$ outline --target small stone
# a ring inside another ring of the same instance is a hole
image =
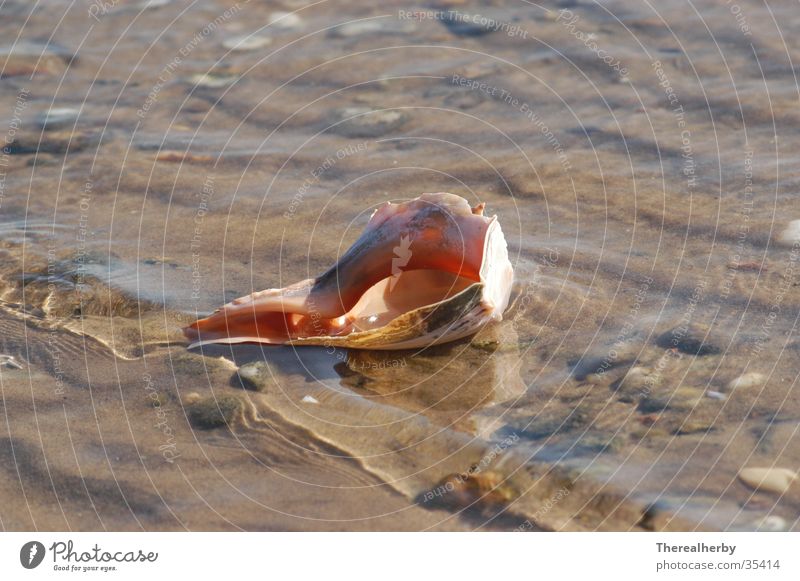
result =
[[[791,247],[797,244],[800,245],[800,220],[793,220],[788,225],[780,234],[777,241],[781,246]]]
[[[227,395],[218,397],[207,397],[199,399],[190,404],[188,410],[190,422],[196,427],[203,429],[211,429],[228,426],[240,415],[243,409],[243,402],[237,397]]]
[[[385,19],[379,20],[364,20],[345,23],[334,28],[330,31],[329,36],[345,38],[354,37],[371,34],[400,34],[410,32],[413,28],[413,24],[409,22],[397,21],[393,21]]]
[[[603,375],[612,369],[633,363],[635,355],[624,348],[624,350],[611,350],[607,353],[586,354],[580,358],[570,359],[567,363],[572,369],[572,374],[577,381],[585,381],[589,375]]]
[[[293,29],[299,27],[302,23],[302,19],[297,14],[288,12],[276,11],[271,14],[269,20],[270,25],[278,28],[287,29]]]
[[[363,21],[349,22],[336,27],[331,30],[330,36],[339,37],[349,37],[372,33],[377,33],[383,31],[383,24],[377,20],[367,20]]]
[[[16,359],[16,358],[10,355],[0,354],[0,367],[20,370],[24,368]]]
[[[189,83],[198,87],[211,88],[224,88],[230,86],[240,78],[233,75],[221,75],[210,73],[199,73],[190,76],[187,80]]]
[[[713,424],[705,422],[685,421],[678,427],[674,429],[673,434],[678,435],[688,435],[702,433],[708,433],[714,429]]]
[[[432,8],[441,9],[451,8],[459,6],[463,6],[467,0],[436,0],[430,4]]]
[[[26,134],[17,134],[10,144],[6,145],[6,149],[11,155],[42,153],[62,154],[67,153],[76,153],[84,150],[99,143],[101,134],[97,132],[59,130],[61,131],[49,131],[42,136],[37,132]]]
[[[734,379],[728,383],[727,388],[730,391],[734,391],[738,389],[744,389],[764,386],[767,380],[766,376],[757,372],[748,372]]]
[[[703,391],[699,389],[690,387],[682,387],[677,389],[673,392],[669,407],[672,409],[686,411],[693,409],[703,401],[705,395]]]
[[[0,46],[0,60],[4,64],[0,78],[19,76],[30,76],[36,74],[54,75],[62,73],[73,57],[55,45],[42,43],[21,41],[16,43],[12,46]]]
[[[495,31],[495,20],[477,15],[469,14],[453,10],[448,10],[440,22],[452,33],[458,36],[467,37],[481,36]]]
[[[637,409],[640,413],[649,414],[657,413],[665,410],[669,407],[670,403],[668,398],[662,397],[646,397],[641,399],[638,405]]]
[[[739,479],[748,486],[756,490],[783,494],[787,492],[792,482],[798,478],[797,473],[789,469],[783,468],[760,468],[754,467],[742,469],[739,473]]]
[[[646,397],[652,389],[660,384],[660,377],[651,375],[650,369],[641,366],[637,366],[630,369],[623,378],[611,386],[621,397],[621,401],[628,403],[632,403],[642,397]]]
[[[210,155],[197,154],[185,151],[162,151],[156,155],[156,161],[178,163],[191,163],[206,164],[213,163],[215,157]]]
[[[263,391],[267,388],[271,375],[268,364],[264,361],[255,361],[244,365],[239,368],[237,374],[239,380],[242,386],[246,389],[257,391]]]
[[[659,418],[659,414],[655,413],[650,413],[639,417],[639,421],[642,425],[649,426],[655,425]]]
[[[407,121],[408,117],[404,112],[393,110],[381,110],[363,106],[354,106],[336,110],[333,114],[330,131],[334,133],[348,137],[372,138],[381,136],[400,127]]]
[[[70,125],[74,125],[78,118],[80,113],[78,109],[70,108],[52,108],[47,111],[40,113],[36,118],[36,122],[39,127],[45,130],[49,130],[61,128]]]
[[[430,491],[421,495],[423,503],[432,501],[443,506],[455,508],[466,508],[474,505],[478,508],[497,506],[505,506],[520,495],[511,485],[507,483],[502,475],[493,471],[478,471],[473,469],[464,473],[447,475]]]
[[[236,36],[226,39],[222,44],[224,48],[232,51],[243,52],[257,50],[271,44],[272,40],[270,37],[255,35],[244,35]]]
[[[301,401],[305,403],[315,404],[319,404],[318,400],[312,396],[308,395],[307,395],[303,397]]]
[[[549,9],[545,9],[544,14],[543,12],[542,18],[544,21],[555,22],[559,19],[559,13],[555,11]]]
[[[640,400],[637,410],[641,413],[647,414],[660,412],[666,409],[680,411],[690,411],[696,407],[702,400],[704,395],[702,391],[694,388],[679,388],[671,393],[666,393],[660,392],[656,394],[650,394]]]
[[[201,399],[200,393],[196,392],[190,392],[184,396],[184,405],[191,405],[195,403]]]
[[[660,347],[666,349],[676,349],[684,353],[701,356],[716,354],[720,353],[720,349],[709,341],[708,334],[708,330],[705,326],[696,324],[690,324],[673,328],[659,336],[656,343]]]
[[[496,351],[500,345],[500,341],[496,339],[474,339],[469,345],[474,348],[491,353]]]
[[[771,532],[778,532],[787,530],[787,524],[786,520],[779,516],[775,515],[768,515],[756,520],[752,522],[753,527],[756,531]]]

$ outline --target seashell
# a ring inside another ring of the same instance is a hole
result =
[[[474,334],[489,321],[500,321],[508,303],[513,281],[513,269],[508,257],[506,241],[496,217],[483,216],[483,203],[472,209],[465,199],[450,193],[426,193],[415,199],[398,204],[386,203],[374,212],[361,236],[334,265],[317,278],[305,280],[281,289],[268,289],[237,299],[186,328],[184,332],[193,343],[190,348],[209,343],[239,343],[248,342],[387,350],[425,347],[451,341]]]

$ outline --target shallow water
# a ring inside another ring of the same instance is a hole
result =
[[[800,468],[797,321],[800,247],[782,233],[800,216],[798,205],[796,37],[800,16],[793,2],[749,2],[698,7],[681,2],[568,2],[558,6],[512,1],[363,4],[359,2],[118,2],[91,4],[6,2],[0,9],[0,91],[6,147],[0,159],[0,342],[13,361],[0,367],[3,416],[0,525],[5,529],[491,530],[798,529],[800,481],[783,493],[748,488],[737,475],[744,467]],[[180,327],[237,296],[318,275],[354,242],[376,205],[438,191],[454,192],[498,215],[517,275],[513,301],[504,321],[467,340],[418,352],[347,352],[340,349],[239,346],[187,351]],[[259,363],[258,389],[240,383],[236,367]],[[477,17],[478,24],[442,18],[448,6]],[[252,34],[268,40],[238,46],[235,39]]]

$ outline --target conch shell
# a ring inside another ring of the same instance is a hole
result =
[[[465,199],[450,193],[427,193],[407,202],[385,204],[374,212],[361,236],[334,266],[316,278],[302,281],[282,289],[268,289],[234,300],[206,318],[198,320],[184,330],[193,347],[208,343],[238,343],[251,342],[271,344],[314,345],[383,350],[417,348],[448,342],[473,334],[487,322],[501,320],[508,303],[513,281],[513,269],[508,257],[506,242],[496,217],[483,217],[484,203],[472,208]]]

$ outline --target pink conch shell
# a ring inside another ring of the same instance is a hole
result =
[[[317,278],[302,281],[282,289],[268,289],[237,299],[184,329],[192,344],[253,342],[270,344],[321,345],[368,349],[399,349],[423,347],[469,336],[490,320],[500,320],[507,306],[513,281],[513,270],[508,257],[505,239],[496,218],[483,217],[483,203],[472,209],[465,199],[450,193],[428,193],[407,202],[385,204],[375,211],[361,236],[335,265]]]

